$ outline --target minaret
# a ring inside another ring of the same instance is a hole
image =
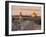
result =
[[[22,13],[20,11],[19,20],[21,24],[22,18]]]
[[[22,13],[20,12],[19,18],[20,26],[20,30],[23,30],[23,24],[21,24],[22,22]]]
[[[22,16],[22,13],[20,11],[20,16]]]

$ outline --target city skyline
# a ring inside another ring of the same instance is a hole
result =
[[[12,14],[13,15],[20,15],[20,11],[22,14],[23,15],[32,15],[33,11],[34,12],[39,16],[41,16],[41,7],[29,6],[16,6],[12,5],[12,10],[11,8]]]

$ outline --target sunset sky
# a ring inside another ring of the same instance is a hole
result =
[[[19,15],[21,11],[22,13],[22,15],[32,15],[33,12],[37,13],[38,16],[41,16],[41,7],[31,6],[18,6],[12,5],[11,7],[12,15]]]

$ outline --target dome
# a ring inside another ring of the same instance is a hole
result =
[[[37,13],[35,12],[33,12],[32,15],[32,17],[37,17]]]

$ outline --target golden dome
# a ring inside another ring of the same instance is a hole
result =
[[[32,15],[32,17],[37,17],[37,13],[35,12],[33,12]]]

